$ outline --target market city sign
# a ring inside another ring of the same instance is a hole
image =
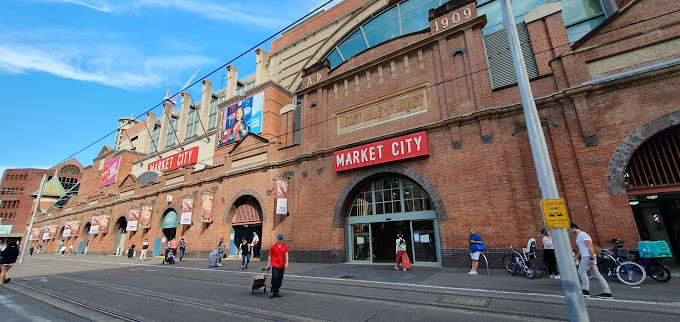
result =
[[[173,155],[162,159],[158,161],[150,163],[148,166],[148,170],[159,172],[165,172],[177,169],[184,166],[192,164],[196,164],[198,160],[198,153],[199,147],[195,147],[190,149],[189,149]]]
[[[334,155],[334,168],[336,172],[357,168],[378,164],[421,156],[429,155],[429,147],[427,137],[427,133],[424,131],[413,134],[364,145],[336,152]]]

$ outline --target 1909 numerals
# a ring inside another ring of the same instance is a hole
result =
[[[472,13],[470,8],[463,9],[462,16],[460,13],[456,12],[451,15],[450,18],[447,15],[435,21],[435,30],[436,32],[440,31],[440,23],[441,25],[441,30],[445,29],[461,22],[461,19],[466,20],[472,17]]]

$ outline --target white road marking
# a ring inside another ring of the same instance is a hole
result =
[[[516,295],[535,297],[539,296],[541,297],[564,298],[563,295],[544,293],[493,290],[477,289],[471,288],[439,286],[417,284],[389,282],[358,280],[351,280],[354,282],[362,284],[375,284],[382,285],[401,286],[413,288],[418,288],[444,290],[451,291],[461,291],[493,294]],[[647,305],[654,305],[674,307],[678,307],[678,302],[670,302],[648,301],[634,300],[606,299],[590,298],[586,300],[599,300],[609,302],[625,303]],[[198,268],[175,266],[160,266],[152,265],[155,267],[172,268],[177,269],[218,272],[250,275],[252,276],[254,272],[222,270],[218,270],[210,268]],[[66,259],[64,260],[94,263],[111,264],[139,266],[150,266],[153,264],[111,262],[91,260]],[[306,276],[302,275],[287,274],[284,276],[305,279],[333,281],[348,282],[347,279],[323,277]]]

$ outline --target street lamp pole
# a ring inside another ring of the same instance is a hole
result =
[[[503,23],[507,34],[522,100],[523,107],[530,144],[542,196],[542,199],[558,199],[559,195],[545,139],[531,89],[529,80],[518,37],[510,0],[500,0],[501,9],[503,16]],[[561,280],[568,312],[571,321],[589,321],[586,305],[580,287],[580,283],[573,259],[569,237],[565,228],[551,229],[551,233],[555,247],[555,252],[560,271]]]
[[[32,233],[32,230],[36,214],[39,208],[39,204],[42,196],[44,185],[46,181],[46,175],[43,175],[40,186],[36,202],[33,213],[28,230],[24,243],[21,250],[21,254],[18,263],[22,263],[27,249],[29,244],[29,240]]]

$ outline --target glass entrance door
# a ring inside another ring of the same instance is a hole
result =
[[[434,221],[430,220],[425,220],[423,221],[412,221],[413,241],[413,245],[415,260],[415,262],[438,262],[438,253],[435,232]]]
[[[353,255],[352,259],[355,261],[371,261],[371,243],[370,224],[357,224],[355,225],[351,225],[352,233]]]

